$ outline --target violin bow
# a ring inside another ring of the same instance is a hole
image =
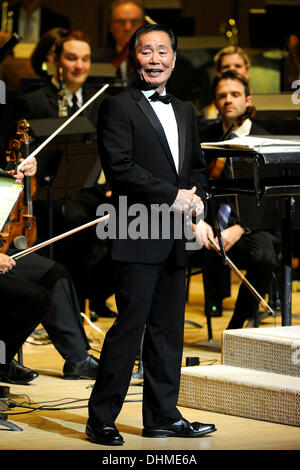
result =
[[[254,296],[263,306],[268,312],[274,315],[274,311],[273,310],[269,305],[246,278],[230,259],[227,255],[226,258],[226,264],[236,273],[240,280],[241,280]],[[220,250],[216,243],[209,238],[208,239],[209,243],[212,248],[220,255],[221,255]]]
[[[63,233],[45,241],[31,247],[20,252],[14,254],[10,256],[12,258],[16,260],[17,260],[22,257],[32,253],[36,251],[49,245],[50,244],[69,236],[82,230],[97,224],[101,222],[106,222],[109,218],[109,214],[106,215],[82,225]]]
[[[74,119],[86,108],[98,97],[109,87],[109,84],[106,84],[99,90],[85,103],[72,115],[57,129],[40,145],[25,159],[18,165],[17,170],[21,170],[26,162],[30,159],[34,157],[57,135]]]

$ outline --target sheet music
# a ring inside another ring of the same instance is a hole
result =
[[[23,189],[23,185],[15,184],[14,178],[8,177],[6,173],[0,170],[0,231],[2,230],[11,212]]]
[[[255,151],[259,153],[270,153],[293,152],[300,152],[300,141],[295,140],[268,138],[262,137],[245,136],[243,137],[237,137],[229,140],[218,142],[207,142],[201,143],[202,149],[228,149],[243,150],[247,151],[251,150]]]

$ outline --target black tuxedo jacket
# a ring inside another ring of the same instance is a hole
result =
[[[23,95],[17,100],[16,107],[16,119],[21,119],[25,118],[29,120],[32,119],[53,118],[58,117],[58,90],[49,82],[48,84],[32,92],[27,93]],[[102,98],[101,96],[94,101],[83,111],[82,115],[87,117],[92,123],[96,130],[99,105]],[[97,90],[87,87],[84,84],[82,92],[83,96],[83,104],[92,97]]]
[[[45,7],[41,6],[41,17],[40,32],[40,36],[50,29],[57,27],[68,29],[70,28],[70,23],[68,18],[53,11]],[[19,13],[21,5],[22,4],[18,3],[8,9],[14,13],[13,17],[13,32],[18,32],[18,27]]]
[[[205,159],[200,148],[195,116],[192,106],[180,100],[174,98],[172,104],[177,121],[179,136],[179,172],[177,173],[169,146],[162,126],[160,122],[148,101],[137,87],[133,86],[126,89],[117,95],[105,98],[100,107],[98,125],[98,141],[100,158],[107,180],[111,185],[115,205],[118,207],[119,196],[127,196],[128,207],[133,204],[143,204],[149,208],[152,204],[163,204],[172,205],[180,188],[188,189],[196,185],[198,195],[205,201],[205,189],[207,184]],[[165,261],[175,244],[176,259],[179,264],[184,266],[185,260],[184,240],[175,240],[172,231],[169,239],[158,238],[134,239],[117,237],[112,243],[112,257],[116,260],[141,263],[159,263]],[[133,218],[128,217],[125,222],[128,227]]]

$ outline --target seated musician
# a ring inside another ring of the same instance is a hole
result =
[[[71,31],[59,38],[56,45],[54,62],[55,68],[55,74],[52,78],[50,83],[32,92],[24,94],[17,102],[16,107],[17,118],[21,118],[34,119],[43,117],[45,118],[68,117],[73,113],[92,97],[95,91],[87,86],[86,83],[90,70],[91,62],[91,40],[83,31]],[[97,119],[97,113],[99,105],[99,100],[95,100],[91,105],[84,110],[83,113],[96,127]]]
[[[227,46],[219,51],[215,56],[214,61],[216,68],[217,72],[221,74],[229,70],[233,70],[249,79],[249,72],[251,63],[249,57],[242,48],[235,46]]]
[[[89,87],[86,83],[90,70],[92,49],[89,37],[83,31],[71,31],[59,39],[54,50],[54,62],[56,73],[47,85],[33,92],[23,95],[18,101],[16,108],[17,119],[52,118],[62,115],[64,111],[69,116],[91,98],[96,91]],[[91,299],[90,308],[100,316],[115,316],[104,301],[114,293],[110,263],[108,259],[106,244],[97,238],[95,229],[90,229],[64,241],[62,250],[55,249],[55,258],[68,268],[75,286],[79,298],[81,309],[85,310],[85,298]],[[89,221],[95,217],[97,207],[107,195],[107,189],[105,184],[97,184],[101,169],[97,162],[97,170],[91,168],[92,180],[87,188],[83,189],[77,199],[66,201],[63,205],[63,214],[58,204],[59,210],[55,211],[54,228],[68,230]],[[94,100],[81,114],[87,117],[96,129],[99,105],[102,98]],[[56,156],[46,149],[42,156],[44,162],[46,157],[51,163]],[[64,102],[58,99],[58,95],[61,85],[64,93]],[[38,212],[42,221],[43,214],[47,214],[47,208]],[[40,222],[39,233],[47,225]],[[42,185],[42,175],[38,172],[37,177]],[[97,271],[97,276],[90,270],[90,262],[93,270]],[[74,96],[77,100],[77,104],[73,105]],[[63,84],[60,79],[62,74]]]
[[[14,360],[15,355],[22,345],[38,324],[42,323],[54,346],[65,361],[63,368],[63,377],[67,379],[77,379],[84,378],[95,379],[98,371],[98,360],[87,352],[90,346],[83,327],[77,295],[68,273],[64,266],[36,253],[32,253],[21,258],[16,262],[10,257],[17,251],[12,242],[6,253],[0,253],[0,274],[1,312],[0,339],[6,344],[7,352],[6,364],[0,365],[0,381],[18,384],[25,384],[36,378],[38,374]],[[17,183],[22,183],[24,176],[33,176],[36,172],[37,163],[35,159],[27,161],[22,169],[25,173],[19,172],[15,176]]]
[[[235,198],[216,197],[216,212],[218,216],[224,248],[228,255],[239,268],[247,270],[246,277],[263,298],[268,290],[273,271],[277,263],[275,245],[279,242],[277,233],[264,230],[251,230],[240,225]],[[268,134],[253,122],[245,113],[248,107],[252,105],[248,82],[245,77],[233,71],[228,71],[214,78],[213,85],[214,102],[222,120],[210,126],[200,137],[200,142],[214,142],[222,140],[226,131],[234,124],[233,135],[227,137]],[[247,319],[253,321],[257,314],[258,302],[243,284],[240,287],[233,315],[227,328],[242,328]],[[209,262],[205,264],[205,274],[208,280],[208,285],[211,286],[212,296],[217,295],[220,286],[222,290],[224,270],[226,275],[227,266],[222,265],[222,259],[215,253],[209,253]],[[218,161],[207,161],[210,178],[232,178],[231,165],[228,157],[225,165],[218,168]],[[218,267],[216,272],[212,265],[213,259]],[[222,301],[222,291],[218,300]]]
[[[95,61],[100,62],[114,63],[116,70],[116,75],[118,79],[127,80],[130,73],[130,67],[128,61],[128,46],[130,38],[135,31],[144,24],[144,11],[142,4],[139,0],[114,0],[110,6],[110,16],[108,28],[109,30],[106,47],[102,48],[98,48],[94,53]]]

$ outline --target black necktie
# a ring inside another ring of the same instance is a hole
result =
[[[160,101],[166,104],[169,104],[172,100],[172,96],[171,94],[161,95],[156,91],[156,92],[148,98],[152,101]]]
[[[72,99],[71,115],[73,115],[79,108],[77,101],[77,97],[74,93]]]

